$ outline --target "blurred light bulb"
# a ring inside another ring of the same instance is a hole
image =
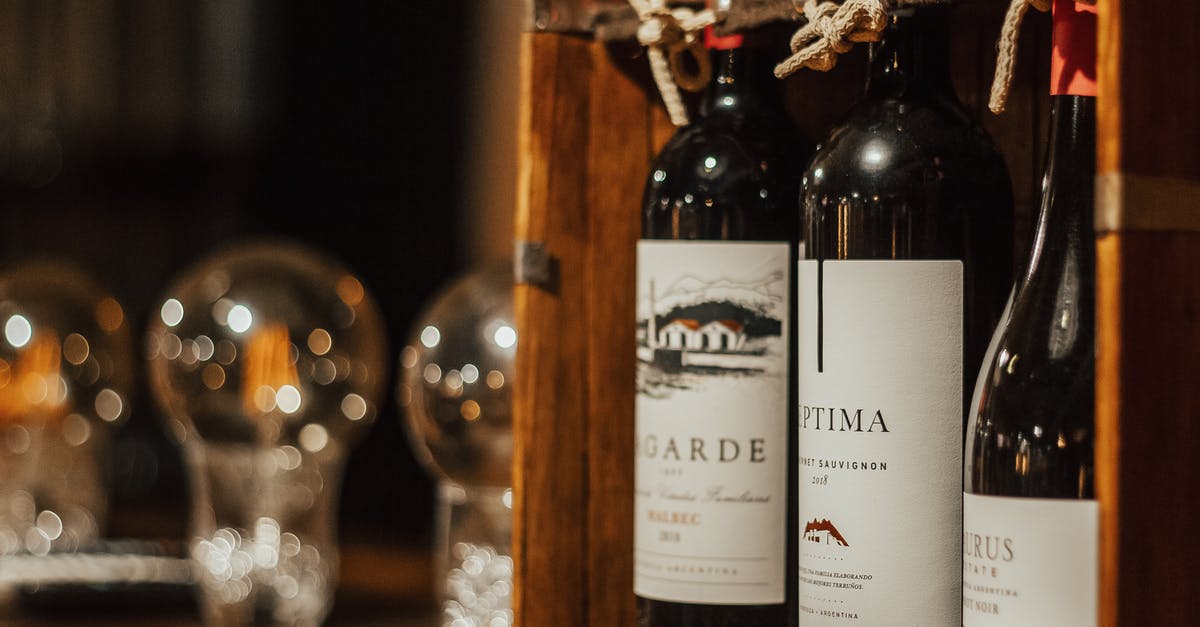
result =
[[[408,400],[406,414],[408,433],[417,453],[431,471],[466,485],[509,486],[511,481],[512,446],[511,423],[511,382],[514,369],[514,347],[519,339],[513,323],[511,266],[501,264],[464,275],[435,295],[420,316],[411,340],[401,353],[400,397]]]
[[[511,392],[517,331],[513,325],[511,264],[502,264],[463,275],[434,296],[419,318],[410,342],[401,352],[399,394],[405,412],[409,439],[426,467],[441,478],[442,513],[438,517],[448,528],[438,530],[449,567],[445,575],[443,624],[513,624],[510,599],[512,562],[507,554],[511,541],[511,470],[513,455],[511,416]]]
[[[77,268],[57,262],[34,262],[11,267],[0,275],[0,320],[4,320],[4,343],[0,343],[0,535],[20,541],[0,543],[0,554],[21,550],[37,553],[77,550],[97,540],[107,517],[107,474],[110,427],[129,416],[128,400],[133,384],[131,339],[120,304]]]
[[[336,572],[336,543],[333,531],[342,457],[377,415],[385,368],[385,337],[380,314],[359,280],[338,265],[306,249],[291,245],[253,245],[234,248],[208,258],[181,273],[167,290],[160,319],[151,321],[147,334],[153,390],[170,428],[186,449],[190,472],[206,490],[194,490],[192,550],[202,573],[203,608],[210,617],[250,602],[306,624],[318,624],[329,608]],[[299,543],[290,554],[281,544],[288,537]]]

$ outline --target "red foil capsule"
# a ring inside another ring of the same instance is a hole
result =
[[[1053,7],[1053,46],[1051,64],[1050,94],[1058,95],[1097,96],[1096,74],[1097,38],[1096,32],[1097,12],[1096,6],[1070,0],[1055,0]]]

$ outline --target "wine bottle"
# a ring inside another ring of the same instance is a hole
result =
[[[970,118],[956,98],[950,80],[947,6],[922,6],[891,11],[880,42],[872,46],[866,94],[818,150],[802,181],[806,258],[798,267],[798,501],[799,625],[958,625],[961,613],[961,565],[954,539],[961,529],[961,466],[966,382],[964,364],[978,364],[1005,303],[1012,274],[1012,190],[1004,163],[990,139]]]
[[[1093,495],[1095,254],[1093,228],[1095,153],[1095,104],[1096,6],[1065,0],[1056,0],[1053,6],[1052,118],[1041,202],[1032,252],[1006,322],[997,332],[994,354],[982,366],[968,426],[964,472],[963,591],[964,625],[1095,626],[1097,619],[1097,577],[1098,507]]]
[[[796,261],[796,218],[800,168],[810,152],[784,117],[771,71],[772,56],[743,44],[742,36],[719,37],[707,36],[713,73],[696,120],[676,133],[653,162],[643,196],[643,239],[638,243],[635,537],[635,592],[638,598],[638,624],[645,627],[727,627],[786,623],[789,457],[792,303],[790,271]]]

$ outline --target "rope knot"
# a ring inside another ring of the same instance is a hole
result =
[[[845,35],[832,16],[837,7],[833,2],[826,2],[821,5],[829,8],[821,10],[821,13],[812,19],[813,31],[819,38],[829,43],[831,49],[838,54],[844,54],[852,48],[852,43],[843,39]]]
[[[826,0],[804,0],[803,12],[808,22],[791,37],[790,46],[793,54],[775,67],[775,76],[783,78],[804,67],[827,72],[834,67],[838,56],[851,50],[854,43],[878,41],[887,21],[888,0],[846,0],[842,5]]]
[[[695,11],[684,7],[668,8],[665,0],[629,0],[641,20],[637,33],[638,42],[648,47],[648,57],[652,74],[673,123],[678,126],[686,125],[689,118],[678,87],[693,91],[701,91],[708,82],[711,72],[711,62],[699,36],[703,29],[717,22],[716,14],[710,9]]]
[[[655,10],[644,16],[637,31],[638,42],[646,46],[659,46],[667,48],[674,48],[685,42],[685,34],[678,20],[669,11],[661,10]]]

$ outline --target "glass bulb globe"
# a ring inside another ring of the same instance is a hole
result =
[[[43,261],[20,264],[0,273],[0,554],[24,551],[42,555],[52,550],[72,550],[97,540],[106,519],[108,490],[105,481],[110,429],[127,418],[133,378],[130,334],[121,305],[77,268],[60,262]]]
[[[183,272],[166,291],[149,323],[146,345],[153,391],[165,414],[169,430],[183,446],[193,484],[192,553],[201,576],[202,607],[209,624],[246,624],[265,616],[272,624],[317,625],[329,610],[336,573],[336,501],[345,452],[375,417],[383,384],[385,339],[380,312],[357,278],[339,265],[297,245],[261,244],[232,248],[212,256]]]
[[[478,625],[501,627],[513,624],[511,601],[513,563],[510,554],[512,522],[511,474],[513,459],[511,402],[517,334],[513,321],[512,264],[503,264],[468,273],[436,294],[418,318],[409,345],[402,350],[399,395],[406,414],[408,435],[419,458],[430,471],[441,478],[440,555],[445,584],[442,622],[443,626]]]
[[[424,311],[419,315],[408,345],[402,350],[399,389],[400,403],[405,410],[408,431],[418,456],[434,474],[465,485],[510,486],[513,449],[511,398],[517,335],[513,321],[512,266],[504,264],[469,273],[455,281],[433,297]]]

